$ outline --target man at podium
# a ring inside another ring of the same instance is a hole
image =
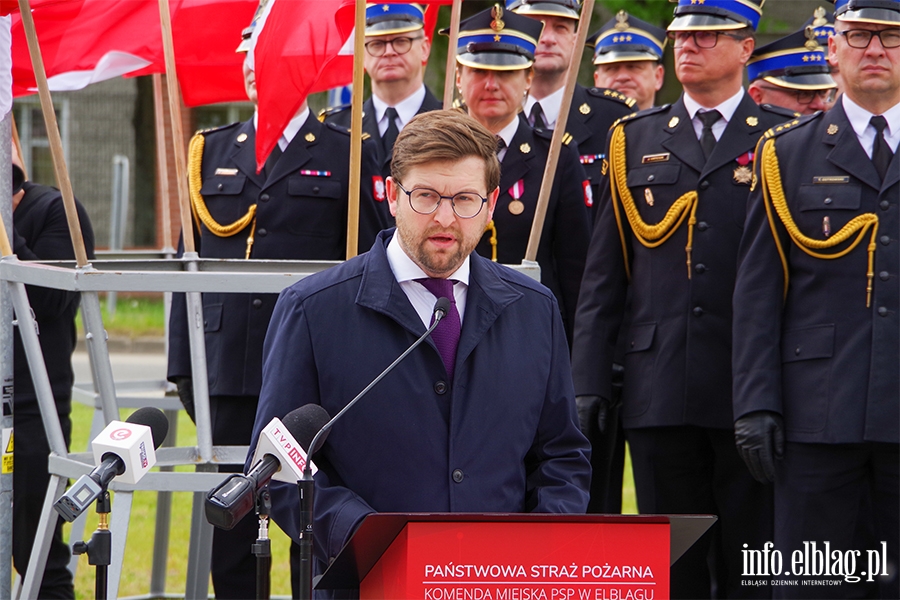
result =
[[[590,480],[589,445],[579,430],[566,339],[556,300],[548,289],[522,274],[472,253],[496,207],[500,175],[495,136],[473,119],[456,111],[433,111],[413,118],[396,140],[386,194],[398,227],[382,232],[369,252],[308,278],[281,292],[265,342],[262,390],[251,449],[265,424],[301,405],[317,402],[333,416],[430,327],[437,299],[446,298],[450,304],[433,334],[336,422],[323,448],[316,455],[314,524],[316,568],[320,574],[368,514],[375,512],[507,512],[584,513]],[[272,516],[285,531],[298,540],[298,496],[296,486],[272,483]]]

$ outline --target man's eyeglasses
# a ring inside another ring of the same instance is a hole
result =
[[[453,212],[460,218],[466,219],[476,217],[480,212],[487,199],[474,192],[463,192],[450,196],[443,196],[433,189],[425,188],[418,188],[408,191],[397,181],[398,187],[407,194],[411,208],[418,214],[427,215],[434,213],[444,199],[450,200]]]
[[[882,46],[887,49],[900,47],[900,28],[894,28],[876,31],[861,29],[854,29],[837,32],[844,37],[850,47],[858,49],[864,49],[868,47],[871,42],[872,38],[877,36],[880,40]]]
[[[700,31],[671,31],[667,32],[668,39],[672,40],[675,48],[681,48],[689,39],[693,38],[695,46],[704,49],[710,49],[716,47],[719,36],[731,37],[735,39],[741,39],[737,36],[724,31],[708,31],[702,30]]]
[[[365,43],[365,47],[368,54],[374,57],[379,57],[384,55],[389,44],[392,47],[394,52],[399,55],[405,54],[410,51],[412,44],[415,40],[422,39],[422,35],[415,37],[397,37],[390,40],[372,40]]]
[[[837,94],[837,89],[833,88],[820,90],[797,90],[772,86],[759,86],[765,89],[794,95],[798,103],[802,105],[809,105],[817,98],[824,103],[827,104],[834,102]]]

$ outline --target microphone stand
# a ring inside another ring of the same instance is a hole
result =
[[[252,552],[257,558],[256,581],[256,600],[269,600],[270,594],[271,542],[268,535],[268,522],[271,505],[270,491],[265,485],[258,493],[256,499],[256,511],[259,517],[259,525],[258,538],[252,546]]]
[[[99,517],[99,523],[89,542],[79,541],[73,544],[73,554],[80,554],[87,553],[89,564],[95,566],[95,600],[107,600],[108,568],[111,563],[111,545],[112,537],[109,528],[109,514],[111,510],[110,494],[104,486],[101,495],[97,498],[96,511]]]
[[[329,432],[334,423],[379,382],[428,337],[446,314],[449,307],[449,301],[445,298],[440,298],[433,309],[434,321],[420,337],[385,369],[366,387],[316,433],[309,447],[302,477],[297,483],[300,499],[300,548],[299,589],[300,600],[312,600],[312,556],[314,540],[313,531],[313,508],[314,484],[311,468],[312,455],[319,449],[320,440],[324,441],[323,436]]]

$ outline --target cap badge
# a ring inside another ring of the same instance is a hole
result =
[[[499,4],[495,4],[491,11],[492,21],[490,25],[491,29],[496,32],[500,32],[504,29],[505,25],[504,21],[502,20],[503,10],[502,6]]]
[[[805,35],[807,39],[804,45],[806,49],[812,51],[816,51],[821,50],[821,46],[819,44],[814,27],[810,25],[805,28]]]
[[[819,6],[815,9],[814,14],[813,27],[820,27],[828,23],[826,16],[826,11],[824,7]]]
[[[627,13],[623,10],[620,10],[616,15],[616,22],[615,29],[618,31],[624,31],[629,28],[628,17]]]

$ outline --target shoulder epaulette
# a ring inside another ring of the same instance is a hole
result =
[[[325,126],[332,130],[342,134],[349,135],[350,131],[349,128],[330,122],[324,122]]]
[[[236,126],[242,125],[241,121],[215,127],[195,131],[195,135],[203,135],[214,132],[227,130]]]
[[[671,106],[671,104],[666,104],[649,108],[623,116],[613,123],[612,128],[623,122],[629,121],[658,113],[663,111],[667,111]]]
[[[796,118],[781,124],[766,131],[764,135],[766,139],[778,136],[790,130],[793,130],[808,123],[813,121],[822,116],[825,112],[819,111],[811,115],[808,115]]]
[[[801,113],[779,106],[767,103],[759,105],[759,109],[790,119],[800,117]]]
[[[636,104],[636,100],[612,89],[608,88],[598,88],[595,87],[587,89],[588,94],[598,98],[604,98],[617,101],[631,108],[633,108]]]
[[[350,109],[353,105],[348,103],[348,104],[339,105],[334,107],[330,107],[323,109],[318,113],[318,117],[319,121],[324,122],[328,118],[346,110]]]

